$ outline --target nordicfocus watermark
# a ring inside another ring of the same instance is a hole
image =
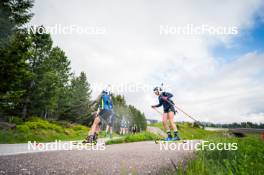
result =
[[[106,87],[105,83],[97,82],[93,83],[91,83],[91,88],[96,92],[98,92],[102,90],[103,89],[107,89],[112,92],[125,93],[145,92],[148,92],[153,91],[153,87],[156,86],[152,84],[140,83],[117,83],[113,85],[108,85],[111,87]],[[164,90],[168,91],[172,91],[172,88],[169,86],[165,85],[161,88]]]
[[[237,35],[239,32],[238,27],[234,26],[213,26],[204,24],[202,25],[186,24],[188,25],[179,26],[161,25],[160,26],[160,35]]]
[[[52,26],[34,26],[28,27],[28,32],[30,32],[42,34],[48,33],[56,35],[68,35],[72,34],[85,35],[104,35],[106,32],[106,28],[103,26],[97,25],[99,26],[86,26],[72,25],[68,25],[56,24]]]
[[[234,151],[238,149],[238,144],[236,143],[215,143],[207,141],[197,142],[187,141],[189,142],[184,143],[180,142],[180,143],[171,142],[171,143],[168,142],[164,143],[160,143],[160,151],[171,151],[182,150],[186,151],[195,150],[211,150],[209,151],[217,150],[221,151],[222,150],[230,151]]]
[[[75,144],[75,142],[63,142],[59,140],[55,140],[54,142],[44,143],[39,143],[35,141],[34,142],[28,141],[28,151],[48,151],[65,150],[83,150],[100,151],[104,151],[106,148],[105,143],[98,143],[94,145],[90,145],[79,143],[80,144]]]

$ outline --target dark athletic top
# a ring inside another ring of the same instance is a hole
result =
[[[173,109],[174,112],[174,105],[173,107],[174,102],[170,99],[174,96],[170,93],[168,92],[162,92],[160,96],[158,98],[159,102],[160,103],[154,106],[157,107],[163,106],[164,111],[168,111],[169,109]],[[168,97],[168,101],[162,99],[162,97]]]

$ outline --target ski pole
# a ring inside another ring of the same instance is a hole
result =
[[[202,125],[199,121],[194,118],[183,110],[168,100],[166,100],[169,104],[175,107],[184,114],[196,122]]]
[[[152,108],[161,115],[162,115],[164,114],[155,108]]]

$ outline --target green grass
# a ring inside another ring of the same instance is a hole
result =
[[[107,136],[105,131],[100,131],[99,134],[99,136],[97,137],[102,138],[109,137],[109,132],[108,132]],[[118,136],[120,135],[115,132],[113,132],[112,135],[112,137],[120,137]]]
[[[187,123],[177,123],[176,122],[179,133],[181,139],[187,140],[186,139],[190,140],[195,139],[205,139],[218,138],[222,136],[223,134],[223,132],[221,131],[208,131],[201,128],[193,127],[192,128],[191,124],[186,122]],[[159,128],[165,131],[163,127],[162,123],[154,123],[156,124],[152,124],[149,126],[154,126]]]
[[[217,143],[221,142],[226,143],[237,143],[239,148],[235,151],[225,150],[211,150],[207,149],[196,152],[196,158],[188,161],[186,165],[180,167],[175,174],[186,175],[193,175],[198,174],[209,175],[213,174],[218,175],[234,174],[245,175],[260,175],[264,174],[264,141],[260,139],[259,135],[250,135],[244,138],[226,138],[212,139],[211,142]]]
[[[189,160],[185,160],[183,164],[178,166],[176,171],[169,170],[163,169],[160,174],[194,175],[212,175],[210,174],[219,175],[260,175],[264,174],[264,140],[261,139],[259,135],[248,135],[243,138],[228,137],[224,137],[224,132],[220,131],[207,131],[200,128],[193,128],[190,124],[186,123],[177,123],[178,128],[180,135],[184,139],[200,139],[208,141],[214,143],[237,143],[239,149],[235,151],[225,150],[211,150],[207,149],[198,151],[196,152],[195,157],[191,157]],[[164,130],[161,123],[157,123],[150,125],[158,127]]]
[[[40,118],[34,117],[25,122],[18,121],[16,118],[13,118],[11,122],[16,123],[17,125],[16,129],[4,130],[0,130],[0,143],[24,143],[30,141],[47,142],[57,140],[80,140],[84,139],[87,135],[89,128],[82,125],[74,124],[64,121],[48,121]],[[218,137],[223,134],[220,132],[206,131],[202,129],[198,128],[192,128],[187,122],[183,124],[176,124],[179,126],[180,136],[184,139],[202,139]],[[111,144],[131,142],[150,140],[154,140],[158,137],[154,134],[146,132],[142,132],[134,135],[127,135],[121,138],[113,140],[109,140],[107,144]],[[105,132],[103,131],[99,133],[99,138],[105,137]],[[161,123],[157,123],[153,125],[162,129],[163,127]],[[113,137],[119,136],[115,133],[113,133]]]
[[[202,139],[217,138],[222,136],[224,132],[208,131],[204,130],[204,129],[192,127],[190,123],[180,123],[182,124],[177,123],[177,124],[181,138],[184,139]],[[155,134],[147,132],[142,132],[134,135],[125,135],[124,137],[107,141],[106,144],[115,144],[124,143],[141,141],[152,140],[158,139],[160,137]],[[152,126],[157,127],[163,130],[164,130],[161,122],[149,125]]]
[[[125,135],[124,137],[116,139],[108,140],[106,143],[107,145],[114,144],[124,143],[135,142],[141,141],[154,140],[158,138],[159,137],[155,134],[148,132],[139,132],[141,133],[137,133],[133,135]]]
[[[4,130],[0,130],[0,143],[24,143],[30,141],[47,142],[57,140],[78,140],[82,139],[86,137],[89,130],[90,129],[82,125],[76,124],[71,124],[67,122],[48,121],[40,118],[35,117],[30,119],[26,122],[18,124],[15,129]]]

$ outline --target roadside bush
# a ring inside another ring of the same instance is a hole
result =
[[[76,125],[74,125],[72,129],[75,131],[79,131],[83,130],[87,131],[87,128],[85,126],[78,124]]]
[[[19,125],[15,128],[20,132],[25,133],[29,133],[30,132],[30,128],[26,125]]]
[[[31,120],[24,123],[26,124],[23,125],[27,125],[30,129],[41,129],[39,128],[45,129],[49,129],[54,130],[58,132],[63,132],[63,131],[62,127],[52,123],[50,123],[47,121],[42,119],[36,118],[35,118]]]
[[[19,125],[18,124],[16,129],[0,130],[0,143],[27,143],[25,142],[30,141],[47,142],[57,140],[79,140],[85,138],[89,129],[89,128],[86,127],[78,124],[74,124],[63,122],[62,123],[55,121],[51,121],[45,120],[41,118],[36,117],[32,117],[25,122]],[[66,126],[70,126],[71,127],[66,127]]]
[[[10,123],[14,123],[14,124],[18,125],[23,123],[23,120],[20,118],[16,116],[12,116],[8,118],[8,122]]]
[[[74,124],[71,123],[67,121],[57,121],[51,120],[53,121],[49,121],[49,122],[54,124],[59,125],[65,128],[69,128],[73,127]]]
[[[39,117],[34,116],[27,119],[29,120],[26,121],[34,122],[38,122],[47,121]]]

